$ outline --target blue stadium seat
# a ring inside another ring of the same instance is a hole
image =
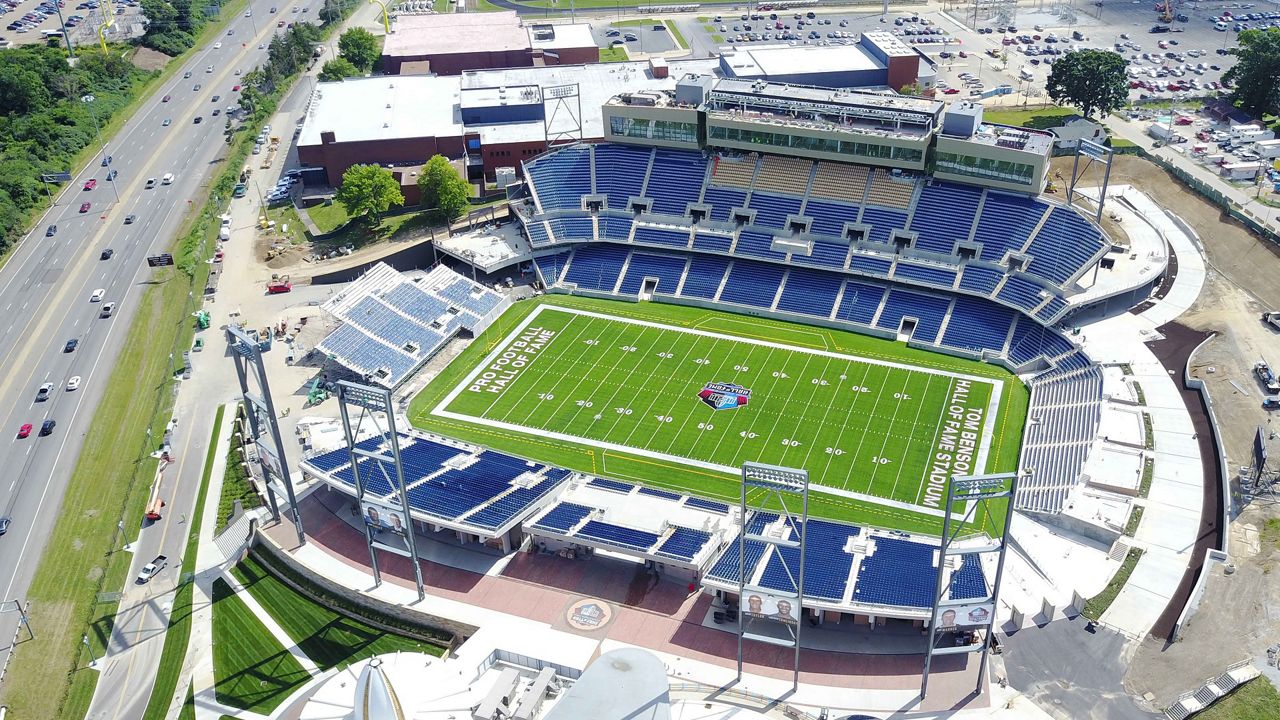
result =
[[[627,242],[630,236],[633,220],[630,218],[600,216],[598,219],[598,230],[600,239],[605,239],[614,240],[620,242]]]
[[[772,241],[772,235],[753,231],[743,230],[739,235],[734,255],[743,256],[750,256],[781,261],[786,259],[786,253],[778,252],[771,249]]]
[[[957,295],[946,330],[941,341],[942,345],[978,352],[986,350],[1002,353],[1007,336],[1015,316],[1015,312],[1007,308],[985,300],[969,296]]]
[[[645,195],[653,200],[652,212],[677,216],[684,216],[687,204],[699,201],[705,174],[705,162],[698,152],[656,149]]]
[[[685,501],[686,506],[699,509],[723,514],[727,514],[729,510],[729,506],[721,502],[690,496]]]
[[[853,223],[857,221],[860,210],[859,206],[841,202],[820,200],[811,198],[805,207],[805,215],[812,218],[810,229],[812,233],[841,238],[845,237],[842,231],[843,224],[847,222]]]
[[[687,562],[692,560],[702,549],[710,539],[710,534],[701,530],[677,526],[669,537],[656,550],[655,554],[679,559]]]
[[[594,147],[594,154],[596,185],[596,194],[605,194],[608,208],[616,210],[628,210],[627,201],[629,197],[637,197],[641,195],[642,186],[651,160],[652,152],[649,148],[643,148],[622,144],[599,144]]]
[[[892,331],[899,329],[901,319],[907,315],[918,318],[913,339],[919,342],[933,343],[936,339],[943,319],[950,303],[950,298],[932,295],[926,295],[893,288],[877,322],[877,327]]]
[[[1036,313],[1036,318],[1043,322],[1048,323],[1054,320],[1060,311],[1064,309],[1068,303],[1061,295],[1054,295],[1048,303]]]
[[[950,578],[948,594],[949,598],[955,600],[984,598],[988,596],[988,584],[982,570],[979,553],[969,553],[961,556],[961,566],[953,571]]]
[[[410,354],[416,355],[430,354],[446,340],[442,333],[427,326],[436,318],[425,319],[425,324],[411,319],[395,311],[372,296],[367,296],[355,303],[347,312],[345,316],[347,322],[356,324],[372,335],[381,339],[391,345],[402,349],[411,344],[418,345],[418,351]]]
[[[673,247],[684,249],[688,246],[690,234],[688,228],[675,229],[671,228],[659,228],[648,226],[637,226],[634,237],[634,242]]]
[[[682,496],[677,493],[657,488],[647,487],[641,486],[638,491],[639,494],[674,501],[679,500]]]
[[[882,277],[887,277],[893,260],[887,258],[867,255],[867,254],[855,251],[852,255],[849,268],[855,272]]]
[[[1044,278],[1058,285],[1062,285],[1086,266],[1105,246],[1100,230],[1074,210],[1063,207],[1054,207],[1040,230],[1032,241],[1027,251],[1033,258],[1026,271]]]
[[[590,241],[594,239],[594,231],[592,219],[588,217],[560,217],[547,221],[552,233],[559,243]]]
[[[708,252],[729,253],[733,240],[732,236],[716,234],[716,233],[697,231],[694,238],[694,249]]]
[[[383,295],[382,300],[393,307],[410,316],[429,322],[439,319],[448,309],[448,304],[422,290],[419,286],[413,283],[402,283]]]
[[[854,601],[878,604],[911,607],[931,607],[936,583],[937,568],[932,564],[936,546],[906,540],[877,536],[875,553],[864,558],[860,564],[853,596]]]
[[[602,478],[592,478],[588,483],[588,485],[610,491],[626,494],[630,493],[634,486],[628,483]]]
[[[616,283],[629,249],[606,244],[595,244],[591,245],[580,245],[575,249],[573,258],[563,278],[562,282],[575,284],[579,287],[611,292]]]
[[[870,242],[888,243],[890,231],[905,228],[907,217],[906,213],[868,206],[863,210],[861,223],[872,226],[867,238]]]
[[[544,154],[524,163],[526,171],[531,180],[544,210],[581,208],[581,196],[591,194],[591,148],[584,145],[575,145]]]
[[[529,237],[532,247],[537,248],[551,243],[551,239],[544,224],[541,215],[536,219],[532,219],[523,224]]]
[[[849,252],[849,245],[819,240],[814,240],[811,255],[794,254],[792,258],[793,263],[837,269],[843,269]]]
[[[708,186],[704,192],[702,203],[711,205],[710,219],[719,222],[727,222],[733,209],[744,207],[747,192],[739,190],[712,186]]]
[[[737,260],[731,269],[719,301],[766,308],[771,307],[786,268],[781,266],[744,260]]]
[[[591,520],[576,531],[575,537],[587,538],[599,542],[642,552],[646,552],[656,544],[658,538],[656,534],[644,531],[595,520]]]
[[[336,357],[344,364],[371,375],[380,370],[386,370],[392,378],[398,378],[412,370],[418,361],[411,355],[390,347],[368,335],[353,325],[344,324],[323,339],[319,345],[321,351]]]
[[[836,319],[857,323],[870,326],[887,288],[876,285],[847,281]]]
[[[955,281],[956,271],[953,269],[936,266],[910,263],[901,260],[895,265],[893,279],[915,283],[935,286],[950,289]]]
[[[1010,276],[1000,290],[996,297],[1029,312],[1043,300],[1040,295],[1042,288],[1023,277]]]
[[[1004,273],[1000,271],[974,265],[965,265],[959,287],[964,290],[971,292],[989,296],[993,293]]]
[[[844,598],[854,557],[844,550],[849,537],[859,534],[859,528],[810,518],[805,527],[805,549],[804,584],[805,596],[836,601]],[[759,583],[763,587],[791,594],[795,594],[800,566],[800,550],[796,548],[778,547],[770,557]]]
[[[714,298],[724,278],[726,269],[729,263],[728,258],[705,255],[694,255],[691,260],[681,295],[689,297],[696,297],[708,299]]]
[[[798,215],[803,198],[785,196],[776,194],[757,191],[752,193],[748,207],[757,211],[754,222],[754,226],[783,230],[788,215]]]
[[[982,193],[980,188],[942,182],[935,182],[923,187],[909,228],[917,234],[916,249],[952,255],[956,241],[967,240],[978,208]]]
[[[645,277],[657,277],[658,281],[655,292],[671,295],[675,294],[687,262],[684,257],[650,255],[634,252],[628,265],[627,271],[618,292],[627,295],[638,295]]]
[[[535,528],[544,528],[561,533],[565,533],[592,512],[593,508],[568,502],[559,502],[551,510],[534,524]]]
[[[1020,251],[1046,210],[1044,203],[1028,197],[1019,195],[1009,195],[988,191],[973,240],[983,244],[981,259],[992,262],[999,262],[1006,251]]]
[[[803,314],[821,318],[829,318],[843,279],[840,274],[800,269],[793,267],[790,271],[781,296],[777,305],[778,310]]]

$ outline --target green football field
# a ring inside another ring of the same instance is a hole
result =
[[[589,472],[730,500],[736,498],[735,473],[748,460],[808,470],[815,513],[881,526],[936,532],[947,477],[1013,469],[1026,401],[1022,384],[999,368],[909,349],[898,342],[683,307],[558,298],[515,306],[414,401],[410,416],[416,426],[539,460]]]

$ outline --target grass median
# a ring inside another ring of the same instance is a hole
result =
[[[150,700],[143,716],[143,720],[163,720],[166,716],[183,666],[191,631],[193,587],[193,581],[180,581],[173,603],[159,666],[157,670]],[[195,571],[198,545],[204,506],[216,451],[218,434],[222,425],[225,406],[219,406],[216,413],[203,469],[201,483],[182,560],[181,577],[185,577]]]

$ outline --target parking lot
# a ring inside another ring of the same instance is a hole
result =
[[[603,48],[625,46],[630,54],[645,53],[665,53],[677,49],[677,44],[661,19],[654,18],[646,20],[628,20],[607,24],[603,22],[592,22],[592,31],[598,45]]]
[[[87,0],[69,8],[66,0],[0,0],[0,13],[7,28],[0,34],[0,46],[19,45],[45,42],[52,38],[61,39],[61,29],[57,10],[61,8],[67,31],[77,43],[92,39],[103,22],[103,10],[99,0]],[[139,0],[119,0],[112,4],[116,25],[123,26],[142,22]]]

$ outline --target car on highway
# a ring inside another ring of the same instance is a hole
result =
[[[196,124],[201,124],[203,119],[202,116],[196,116],[194,119],[193,123]]]
[[[0,517],[0,535],[6,534],[11,524],[11,518],[7,517]]]
[[[114,169],[110,169],[106,176],[106,181],[114,181],[118,173],[118,171]]]
[[[232,29],[228,29],[226,34],[227,36],[231,36],[234,34],[234,30]]]
[[[192,75],[191,71],[188,71],[184,72],[183,77],[185,79],[189,79]]]
[[[241,85],[238,84],[233,86],[232,90],[233,92],[237,92],[241,90]]]
[[[157,182],[156,178],[149,178],[145,184],[145,189],[152,189],[156,186]]]
[[[47,419],[42,424],[39,433],[40,436],[46,436],[51,434],[56,426],[56,421],[52,419]]]
[[[72,376],[68,381],[66,387],[66,391],[75,391],[80,387],[82,378],[79,376]]]
[[[171,125],[171,118],[167,118],[163,121],[162,126],[167,127]]]
[[[163,104],[164,103],[168,103],[171,99],[171,95],[165,95],[162,99]]]
[[[218,103],[220,99],[220,95],[219,95],[214,94],[211,98],[211,102],[216,104],[217,103]]]
[[[100,260],[104,261],[112,258],[114,254],[114,250],[111,248],[106,248],[101,252],[100,256]]]
[[[105,289],[100,288],[95,290],[92,294],[90,298],[90,302],[98,302],[102,300],[105,295]]]
[[[213,46],[215,50],[220,49],[222,46],[222,42],[218,41]]]
[[[64,353],[73,353],[78,346],[78,338],[73,338],[68,340],[64,346]]]
[[[29,437],[29,436],[34,426],[30,423],[24,423],[20,428],[16,436],[20,439]]]
[[[38,388],[35,399],[36,402],[43,402],[47,400],[53,388],[53,384],[46,382]]]
[[[271,14],[275,14],[277,11],[277,7],[273,6],[272,6],[269,11]]]
[[[215,109],[211,112],[211,116],[216,117],[220,115],[221,111],[220,109]]]
[[[214,65],[208,65],[206,69],[205,73],[209,74],[213,73],[214,69]]]
[[[174,180],[175,176],[171,173],[166,173],[161,180],[162,184],[166,185],[170,185]]]
[[[44,236],[49,237],[53,237],[57,232],[57,224],[49,225]]]
[[[89,212],[91,206],[91,202],[85,202],[80,205],[79,212],[83,214]]]
[[[113,159],[112,155],[108,155],[103,158],[101,165],[103,167],[108,167],[111,163]]]
[[[124,219],[124,224],[126,225],[133,224],[137,218],[136,214],[128,214]]]
[[[88,191],[92,190],[96,187],[97,183],[96,179],[91,179],[86,181],[83,187],[83,190]]]
[[[638,41],[638,37],[634,34],[628,32],[624,37],[625,41],[629,42],[633,42]]]
[[[193,92],[198,92],[202,89],[202,85],[198,83],[193,86]]]
[[[110,302],[103,305],[100,314],[100,318],[109,318],[113,313],[116,306],[116,302]]]

